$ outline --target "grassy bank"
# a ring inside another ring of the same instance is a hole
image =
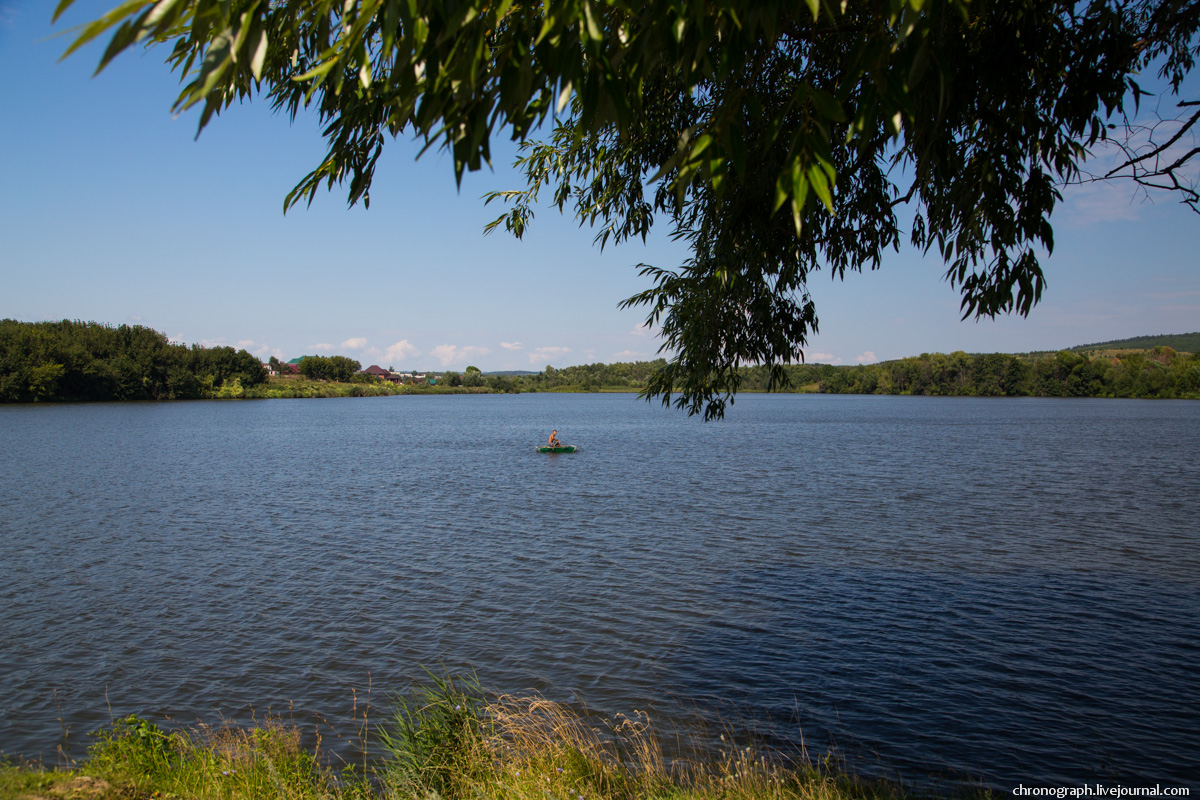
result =
[[[35,765],[0,765],[0,797],[4,800],[155,800],[159,798],[321,800],[731,800],[899,800],[917,796],[898,783],[855,778],[828,761],[782,761],[749,748],[730,747],[708,756],[669,759],[643,717],[621,717],[602,726],[562,705],[534,697],[487,697],[472,684],[443,680],[398,701],[393,715],[376,729],[370,746],[384,754],[372,764],[334,768],[319,747],[305,748],[297,728],[274,720],[249,728],[205,728],[170,732],[132,716],[99,733],[86,759],[65,769],[47,770]],[[984,792],[972,792],[973,797],[990,797]]]
[[[383,382],[339,382],[307,379],[300,377],[271,377],[265,383],[250,387],[237,386],[229,392],[217,395],[221,397],[236,397],[248,399],[355,397],[369,397],[403,395],[491,393],[489,388],[446,387],[431,385],[396,384]]]

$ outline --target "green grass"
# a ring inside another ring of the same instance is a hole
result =
[[[27,764],[22,765],[0,762],[0,798],[39,797],[54,791],[63,784],[69,782],[72,778],[70,774],[44,770],[40,766]]]
[[[490,392],[487,388],[444,387],[435,385],[396,384],[383,382],[340,382],[313,380],[301,377],[271,377],[266,383],[246,388],[237,385],[231,388],[223,387],[217,396],[253,399],[358,397],[367,397],[422,394],[456,394]]]
[[[82,800],[157,800],[161,798],[196,798],[200,800],[232,800],[236,798],[288,798],[297,800],[352,797],[363,793],[354,789],[354,782],[336,781],[331,770],[321,762],[319,748],[310,751],[301,746],[299,730],[273,719],[249,729],[223,727],[170,733],[139,717],[129,717],[100,732],[86,759],[68,770],[49,771],[31,765],[7,766],[0,770],[0,799],[71,798]]]
[[[746,800],[904,800],[919,796],[898,782],[858,779],[829,759],[784,762],[748,747],[729,746],[716,753],[668,758],[644,715],[636,714],[601,723],[566,706],[537,697],[486,696],[473,680],[443,678],[396,700],[394,713],[376,731],[375,749],[385,754],[374,763],[334,770],[317,745],[307,750],[296,727],[272,719],[247,729],[228,727],[169,732],[137,717],[129,717],[100,732],[86,759],[68,770],[48,771],[32,765],[0,765],[0,800],[246,800],[264,798],[283,800]],[[986,791],[970,790],[962,795],[990,799]]]
[[[403,386],[385,383],[344,383],[310,380],[302,377],[290,378],[281,378],[271,377],[266,383],[247,388],[239,396],[252,399],[279,398],[304,398],[366,396],[386,396],[405,393]]]

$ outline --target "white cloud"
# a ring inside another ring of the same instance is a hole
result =
[[[643,323],[634,327],[629,333],[635,336],[644,336],[652,332],[649,323]]]
[[[344,349],[356,350],[361,349],[367,345],[367,338],[358,337],[345,340],[340,346]]]
[[[521,342],[501,342],[500,346],[504,349],[512,351],[518,351],[524,348]]]
[[[460,346],[446,344],[434,347],[431,353],[444,367],[449,366],[453,363],[462,363],[476,356],[486,355],[491,352],[490,348],[478,346]]]
[[[1136,196],[1136,187],[1125,181],[1093,183],[1064,188],[1064,213],[1075,225],[1084,225],[1102,222],[1133,221],[1138,219],[1144,199],[1139,200]]]
[[[610,357],[610,360],[616,362],[642,361],[648,359],[648,354],[631,350],[625,350],[617,353],[613,353]]]
[[[806,361],[810,363],[817,363],[838,364],[842,363],[842,359],[830,353],[814,352],[810,352],[806,354]]]
[[[247,339],[240,340],[230,346],[224,338],[212,340],[203,340],[199,343],[202,347],[209,348],[231,346],[238,350],[245,350],[265,362],[272,355],[283,360],[283,352],[277,348],[273,348],[266,344]]]
[[[407,340],[403,339],[386,348],[383,354],[388,360],[394,363],[405,361],[408,357],[419,355],[420,351]]]
[[[855,358],[855,360],[858,364],[863,364],[876,363],[878,359],[873,351],[863,351],[865,352]]]
[[[433,348],[431,355],[439,360],[443,366],[447,366],[457,358],[457,354],[458,348],[453,345],[440,345]]]
[[[1144,188],[1130,181],[1131,167],[1118,168],[1133,156],[1148,156],[1156,146],[1162,146],[1181,130],[1181,120],[1160,118],[1158,109],[1144,109],[1144,115],[1135,122],[1129,138],[1124,143],[1129,152],[1124,150],[1116,143],[1123,132],[1117,130],[1115,138],[1095,144],[1084,166],[1085,175],[1102,176],[1115,170],[1114,179],[1068,186],[1063,189],[1065,216],[1078,226],[1097,223],[1138,219],[1143,205],[1160,200],[1176,202],[1171,192]],[[1157,157],[1149,157],[1138,165],[1150,171],[1174,163],[1198,144],[1195,130],[1183,135]],[[1194,187],[1200,182],[1200,163],[1194,159],[1185,163],[1176,173],[1181,184]]]
[[[324,343],[319,343],[311,346],[311,348],[318,351],[332,352],[335,348],[334,344]]]
[[[529,353],[530,362],[535,363],[571,352],[571,348],[554,346],[536,348],[533,352]]]
[[[244,349],[257,357],[261,360],[266,361],[272,354],[278,358],[282,358],[281,352],[277,349],[272,349],[269,345],[256,342],[252,340],[239,340],[235,346],[239,349]]]

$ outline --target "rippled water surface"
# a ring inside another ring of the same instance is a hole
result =
[[[919,779],[930,774],[978,777],[1002,787],[1101,780],[1197,786],[1200,765],[1200,402],[789,396],[743,396],[723,423],[706,425],[623,395],[534,395],[0,407],[0,751],[52,759],[66,727],[74,751],[113,714],[135,713],[185,724],[287,709],[304,725],[322,720],[347,738],[333,747],[350,748],[352,706],[421,679],[421,664],[438,671],[474,668],[485,686],[498,691],[533,690],[607,714],[646,708],[662,727],[710,711],[757,730],[769,742],[843,751],[857,768]],[[552,427],[583,451],[562,457],[532,452]]]

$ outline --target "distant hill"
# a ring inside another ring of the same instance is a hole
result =
[[[1069,348],[1072,352],[1083,352],[1095,350],[1148,349],[1160,346],[1167,346],[1182,352],[1200,352],[1200,332],[1182,334],[1165,334],[1137,337],[1126,339],[1081,345]]]

